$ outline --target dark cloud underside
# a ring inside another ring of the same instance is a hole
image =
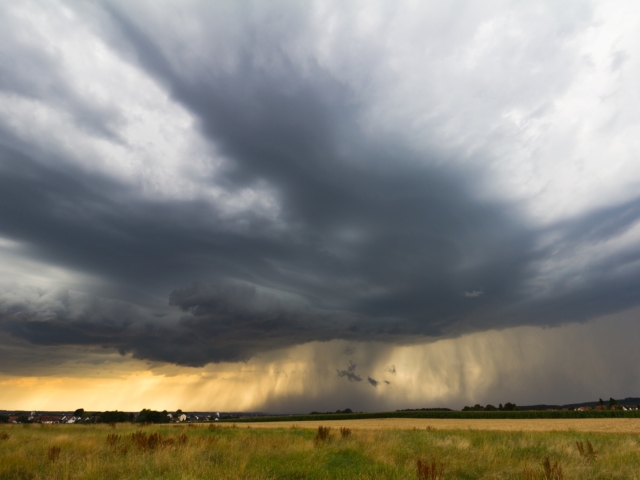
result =
[[[541,265],[560,259],[578,246],[589,247],[628,232],[640,218],[639,199],[542,228],[533,227],[518,204],[478,199],[476,182],[484,172],[447,161],[460,150],[435,145],[418,150],[396,136],[373,133],[363,125],[369,107],[360,92],[338,79],[318,61],[300,62],[283,47],[310,21],[301,9],[293,9],[286,18],[291,26],[267,37],[253,35],[255,26],[238,19],[239,39],[232,68],[222,68],[215,43],[196,68],[176,62],[185,51],[123,7],[107,6],[92,20],[116,54],[140,68],[194,117],[202,135],[225,161],[216,173],[197,181],[232,192],[248,189],[270,192],[278,208],[272,217],[247,209],[229,214],[224,205],[205,199],[147,199],[136,186],[90,171],[65,160],[64,152],[22,142],[5,123],[0,123],[0,236],[19,242],[29,258],[98,277],[103,283],[80,298],[49,297],[46,310],[16,296],[0,302],[0,329],[14,338],[40,345],[100,345],[142,358],[192,366],[227,360],[245,360],[258,352],[318,340],[340,339],[409,342],[423,337],[465,332],[466,324],[478,329],[527,323],[554,324],[618,311],[638,305],[640,269],[618,270],[639,260],[640,250],[632,248],[607,258],[604,265],[590,264],[580,273],[582,282],[541,295],[533,288]],[[119,109],[90,105],[72,92],[63,74],[37,51],[23,49],[21,69],[0,75],[1,92],[49,102],[56,98],[96,135],[118,142]],[[25,84],[20,80],[33,70],[51,73],[50,82]],[[351,381],[362,381],[352,364],[336,374]],[[380,382],[368,376],[367,381],[376,388]]]

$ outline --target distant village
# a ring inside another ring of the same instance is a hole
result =
[[[145,409],[140,412],[122,412],[118,411],[96,412],[85,412],[83,408],[72,412],[9,412],[0,415],[0,423],[23,424],[29,423],[48,424],[106,423],[128,422],[149,423],[173,423],[218,421],[222,418],[241,418],[241,414],[233,413],[208,412],[186,413],[179,410],[172,413],[166,411],[160,412]]]

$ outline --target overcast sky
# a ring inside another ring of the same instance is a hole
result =
[[[295,410],[400,408],[485,402],[565,402],[640,395],[637,344],[640,334],[640,9],[635,1],[335,2],[256,1],[252,2],[152,1],[97,2],[20,1],[0,4],[0,386],[0,408],[61,408],[67,400],[59,385],[76,385],[75,398],[87,399],[84,407],[133,409],[155,405],[160,387],[178,408]],[[116,400],[114,390],[138,393]]]

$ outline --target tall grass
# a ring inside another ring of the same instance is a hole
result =
[[[325,426],[322,432],[306,428],[258,429],[232,428],[228,424],[205,428],[165,425],[142,427],[119,423],[115,431],[107,425],[78,426],[58,425],[43,427],[0,426],[0,479],[105,479],[252,479],[298,478],[303,479],[477,479],[481,478],[538,480],[583,479],[640,479],[640,435],[624,433],[592,433],[587,441],[581,432],[506,432],[467,430],[352,430],[349,436],[330,441],[332,430]],[[597,461],[588,461],[585,456],[597,450]],[[577,445],[582,445],[583,455]]]

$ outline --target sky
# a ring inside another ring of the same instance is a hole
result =
[[[142,408],[287,413],[344,409],[368,411],[497,403],[568,403],[640,395],[640,128],[640,7],[633,1],[283,1],[26,1],[0,3],[0,409],[137,410]]]

